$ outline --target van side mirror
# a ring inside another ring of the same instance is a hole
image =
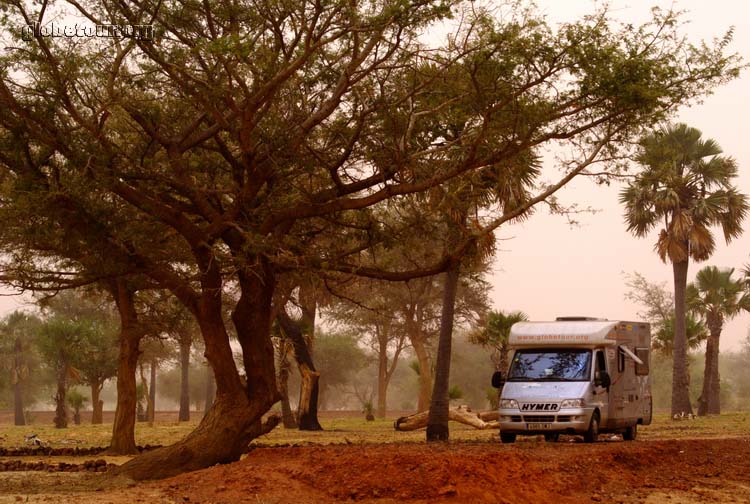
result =
[[[596,371],[594,383],[597,386],[609,389],[611,383],[611,379],[607,371]]]
[[[505,377],[503,375],[501,371],[495,371],[497,372],[493,373],[491,383],[493,388],[500,388],[504,385],[505,381]]]

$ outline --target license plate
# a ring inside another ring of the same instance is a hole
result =
[[[550,423],[527,423],[527,430],[539,430],[550,429],[552,428],[552,424]]]

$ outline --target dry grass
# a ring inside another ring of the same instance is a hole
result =
[[[367,422],[357,412],[348,415],[323,413],[320,420],[325,431],[315,432],[305,432],[294,429],[277,428],[269,434],[255,440],[254,444],[267,446],[297,444],[313,444],[419,442],[424,441],[424,431],[396,432],[393,428],[393,418]],[[677,421],[672,420],[666,415],[657,415],[652,425],[639,428],[639,439],[654,440],[684,438],[746,437],[750,435],[750,415],[744,412],[731,412],[716,416]],[[24,436],[34,433],[54,447],[95,446],[108,446],[111,434],[112,424],[94,425],[72,425],[66,429],[56,429],[48,424],[37,424],[19,427],[5,424],[0,431],[0,447],[20,447],[25,445]],[[141,422],[136,425],[136,442],[140,445],[172,444],[182,438],[197,425],[198,419],[183,423],[172,421],[158,421],[152,426]],[[461,424],[451,423],[451,439],[458,441],[495,441],[498,434],[495,430],[477,430]]]

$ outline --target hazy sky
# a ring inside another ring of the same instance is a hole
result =
[[[666,281],[671,288],[671,266],[662,263],[653,251],[656,235],[643,239],[637,239],[626,233],[617,197],[619,186],[601,187],[588,180],[576,180],[558,194],[563,202],[574,202],[599,209],[597,215],[579,215],[580,227],[570,228],[563,217],[547,215],[544,210],[523,224],[506,227],[498,231],[499,249],[492,279],[493,288],[492,300],[496,309],[525,311],[532,319],[545,320],[561,315],[586,315],[618,319],[635,319],[640,308],[623,299],[626,289],[623,273],[638,271],[652,281]],[[705,136],[716,139],[727,154],[738,159],[741,174],[738,183],[743,192],[750,193],[750,139],[747,132],[750,115],[750,73],[745,71],[740,79],[719,89],[701,105],[681,111],[678,119],[702,130]],[[736,0],[685,0],[673,3],[677,8],[689,11],[685,17],[690,23],[681,29],[695,42],[720,36],[731,26],[735,25],[735,40],[730,48],[750,61],[750,4]],[[554,22],[573,20],[594,10],[597,4],[589,0],[538,0],[539,8]],[[738,267],[750,261],[750,231],[727,247],[719,237],[717,252],[705,264]],[[626,21],[641,22],[650,18],[650,8],[656,4],[667,9],[673,2],[643,0],[613,1],[609,3],[615,16]],[[743,314],[727,324],[722,337],[721,350],[738,349],[750,326],[750,315]],[[23,304],[19,297],[2,297],[0,301],[0,315],[12,310]],[[702,265],[692,263],[690,279]]]
[[[562,217],[548,215],[544,209],[525,223],[504,228],[497,233],[498,238],[510,240],[500,241],[492,283],[494,308],[506,310],[522,309],[534,320],[548,320],[560,315],[585,315],[617,319],[635,319],[640,308],[624,299],[627,290],[623,273],[639,272],[653,282],[665,281],[672,291],[672,265],[662,263],[653,250],[656,234],[643,239],[634,238],[626,232],[620,207],[617,200],[620,186],[602,187],[582,178],[562,189],[559,195],[562,202],[574,202],[601,210],[596,215],[579,215],[580,226],[571,228]],[[741,171],[737,184],[742,192],[750,193],[750,136],[747,131],[750,114],[750,72],[744,71],[740,79],[718,89],[700,105],[681,110],[677,119],[701,130],[705,136],[715,139],[726,153],[737,159]],[[675,8],[690,11],[684,16],[690,23],[681,29],[694,42],[720,36],[731,26],[735,26],[735,37],[731,49],[750,61],[750,4],[734,0],[692,1],[674,2]],[[739,268],[750,261],[750,221],[745,221],[745,236],[726,246],[721,236],[716,235],[718,247],[714,256],[704,263],[690,263],[689,280],[704,265]],[[538,5],[552,22],[573,20],[594,10],[596,3],[589,0],[539,0]],[[610,2],[615,17],[629,21],[642,22],[650,17],[650,8],[655,5],[667,8],[673,3],[642,0]],[[744,313],[725,325],[721,342],[721,350],[738,350],[750,327],[750,315]]]

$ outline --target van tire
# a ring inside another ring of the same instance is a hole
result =
[[[546,442],[557,442],[559,438],[560,433],[547,433],[549,434],[544,434],[544,438]]]
[[[598,411],[595,411],[592,416],[590,424],[588,430],[583,434],[584,442],[589,443],[593,443],[597,441],[599,433],[599,415]]]
[[[626,441],[633,441],[636,439],[637,433],[637,423],[636,423],[631,426],[627,427],[625,431],[623,433],[623,440]]]
[[[510,433],[502,433],[501,431],[500,436],[501,441],[503,444],[507,444],[514,443],[516,439],[516,434]]]

